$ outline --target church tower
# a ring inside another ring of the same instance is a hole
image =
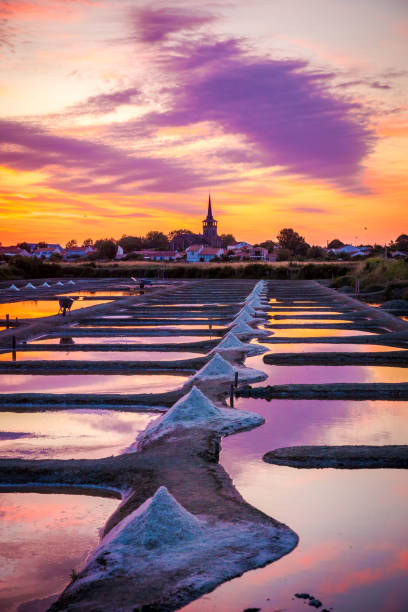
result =
[[[211,197],[209,193],[208,207],[207,218],[203,222],[203,239],[205,243],[209,246],[214,247],[220,247],[221,241],[217,233],[217,220],[214,219],[212,211]]]

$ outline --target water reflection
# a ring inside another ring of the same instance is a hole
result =
[[[381,345],[360,343],[353,344],[343,343],[272,343],[261,341],[257,343],[266,345],[271,353],[286,353],[331,352],[383,352],[399,350],[404,350],[397,347]]]
[[[144,374],[130,375],[78,375],[74,374],[56,375],[30,375],[2,374],[0,378],[0,393],[116,393],[120,394],[129,393],[151,393],[164,392],[180,388],[188,380],[188,376],[170,375],[148,375]]]
[[[5,318],[6,314],[10,314],[10,319],[21,318],[36,318],[55,315],[58,313],[59,309],[58,299],[54,300],[29,300],[18,302],[0,304],[0,318]],[[83,308],[111,302],[108,300],[88,300],[86,301],[74,301],[70,310],[77,310]]]
[[[323,366],[311,365],[274,365],[263,363],[263,356],[255,356],[247,359],[244,365],[263,371],[267,374],[268,378],[255,386],[287,384],[318,384],[341,383],[365,383],[376,382],[391,383],[408,382],[408,368],[389,366],[374,366],[340,365]]]
[[[149,351],[55,351],[50,350],[38,351],[20,351],[16,350],[16,359],[13,359],[13,352],[0,353],[0,361],[54,360],[96,361],[150,361],[161,361],[186,360],[196,358],[200,356],[198,353],[170,351],[171,352]]]
[[[294,329],[268,329],[277,337],[293,337],[297,338],[314,337],[343,337],[365,335],[375,335],[375,332],[365,331],[366,330],[344,329],[329,329],[331,328],[324,329],[318,328],[316,329],[300,328]]]
[[[96,409],[94,410],[70,410],[54,412],[49,411],[36,413],[3,413],[1,417],[0,446],[0,457],[35,459],[48,458],[59,459],[82,458],[95,459],[119,454],[134,442],[139,432],[144,430],[150,421],[157,417],[157,413],[130,413]]]
[[[167,336],[163,335],[157,336],[144,336],[140,337],[136,336],[128,336],[112,335],[102,336],[98,335],[90,336],[85,336],[79,335],[74,337],[75,342],[78,344],[140,344],[157,345],[158,348],[163,344],[176,344],[182,347],[184,343],[196,342],[200,342],[212,339],[212,336],[208,335],[198,336],[182,336],[182,338],[178,336]],[[60,344],[60,337],[54,337],[50,338],[41,338],[30,341],[29,344]]]
[[[402,402],[365,402],[276,400],[269,402],[248,399],[239,401],[238,408],[260,412],[266,419],[266,424],[260,428],[224,439],[221,461],[246,501],[293,528],[300,536],[299,546],[290,554],[265,568],[249,572],[220,586],[213,592],[186,607],[191,612],[230,612],[257,607],[270,612],[280,610],[291,612],[305,610],[303,601],[293,598],[296,592],[308,592],[321,600],[325,609],[333,608],[338,612],[360,611],[385,612],[405,612],[408,608],[408,593],[406,587],[406,572],[408,568],[408,535],[406,529],[407,517],[408,473],[403,470],[302,470],[266,464],[260,459],[266,451],[277,447],[299,444],[385,444],[406,442],[407,416]]]
[[[61,591],[69,582],[72,569],[78,570],[88,554],[98,544],[98,532],[118,505],[118,500],[93,497],[57,494],[13,493],[0,493],[0,609],[4,612],[16,612],[20,604],[36,599],[44,598]],[[34,610],[29,603],[25,610]]]

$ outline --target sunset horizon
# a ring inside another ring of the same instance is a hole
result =
[[[407,190],[406,165],[408,126],[405,92],[408,76],[405,65],[408,20],[403,2],[325,2],[318,0],[308,3],[257,0],[251,9],[242,1],[195,7],[182,0],[173,3],[124,1],[119,6],[111,0],[60,2],[53,0],[12,0],[0,4],[2,75],[0,138],[2,243],[57,242],[145,234],[152,229],[166,233],[182,227],[199,232],[206,199],[211,190],[221,233],[231,233],[239,240],[255,243],[274,239],[282,227],[292,227],[311,244],[323,245],[336,237],[349,244],[387,244],[405,231]]]

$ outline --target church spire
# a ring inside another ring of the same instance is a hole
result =
[[[212,208],[211,201],[211,196],[209,192],[208,210],[207,216],[207,220],[213,220]]]

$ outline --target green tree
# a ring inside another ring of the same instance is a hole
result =
[[[274,241],[270,240],[267,240],[259,244],[260,247],[265,248],[269,251],[267,252],[272,252],[275,246],[276,246]]]
[[[115,256],[117,251],[117,246],[113,238],[109,239],[107,238],[105,239],[100,239],[95,242],[94,246],[97,251],[97,256],[100,258],[112,260]]]
[[[166,235],[159,231],[149,231],[144,240],[145,248],[160,250],[164,250],[168,249],[169,243],[168,239]]]
[[[309,259],[322,259],[324,256],[324,251],[322,247],[314,245],[314,246],[309,247],[306,254]]]
[[[135,251],[140,251],[143,247],[143,239],[140,237],[123,235],[118,243],[126,254]]]
[[[338,239],[334,239],[328,243],[328,248],[331,249],[336,249],[341,248],[344,246],[345,246],[343,242]]]
[[[235,237],[231,234],[221,234],[220,237],[221,241],[221,245],[222,249],[237,243],[236,242]]]
[[[278,233],[277,239],[281,248],[287,249],[291,251],[293,255],[302,255],[306,253],[309,246],[306,242],[305,239],[296,232],[291,228],[284,228]]]

